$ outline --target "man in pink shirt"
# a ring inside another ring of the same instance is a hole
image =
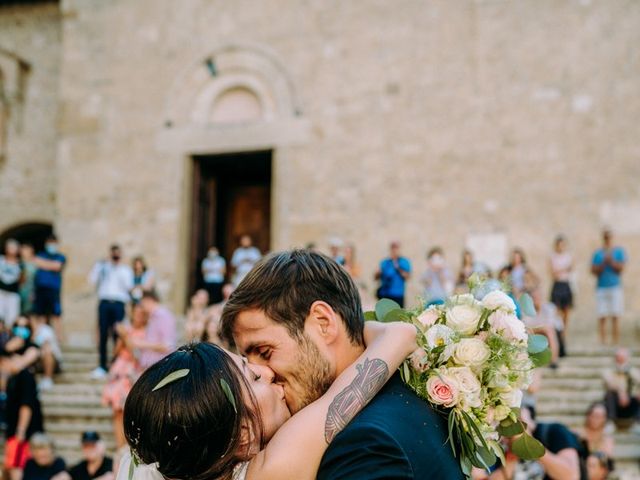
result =
[[[136,346],[140,351],[139,361],[142,368],[145,369],[163,358],[176,349],[177,336],[176,327],[176,321],[174,316],[167,308],[160,304],[157,294],[153,291],[144,291],[140,304],[142,308],[148,316],[145,338],[144,341],[137,341]]]

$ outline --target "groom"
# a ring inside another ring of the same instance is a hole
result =
[[[251,362],[268,366],[276,373],[276,382],[282,384],[289,409],[295,413],[324,394],[338,375],[364,351],[363,331],[364,327],[363,313],[357,288],[345,270],[326,256],[306,250],[293,250],[271,255],[259,262],[240,284],[228,301],[222,314],[221,327],[223,336],[233,342]],[[405,386],[397,373],[352,421],[346,404],[335,404],[330,412],[332,417],[325,429],[325,437],[330,443],[321,463],[317,479],[457,479],[463,476],[447,441],[447,429],[445,421]],[[337,435],[330,429],[338,420],[350,423]],[[365,393],[353,396],[355,402],[369,400]]]

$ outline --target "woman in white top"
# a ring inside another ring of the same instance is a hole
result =
[[[564,324],[563,332],[567,332],[569,312],[573,306],[573,295],[570,283],[570,279],[573,268],[573,259],[571,253],[567,251],[565,238],[560,235],[555,239],[554,246],[554,250],[550,257],[549,263],[550,271],[553,282],[550,298],[551,302],[556,306]]]

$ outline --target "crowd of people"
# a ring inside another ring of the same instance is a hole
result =
[[[37,392],[51,389],[64,364],[60,345],[64,340],[60,294],[66,257],[58,250],[58,239],[52,234],[46,241],[44,250],[35,254],[32,246],[8,240],[0,257],[0,426],[5,432],[5,465],[14,480],[112,479],[114,461],[106,455],[105,445],[96,432],[85,432],[80,440],[84,461],[70,469],[55,454],[52,439],[44,433],[43,414]],[[147,368],[174,350],[180,336],[174,314],[160,302],[154,273],[141,255],[126,263],[120,245],[110,246],[108,256],[96,262],[88,274],[88,283],[94,287],[97,295],[98,364],[91,373],[91,379],[105,381],[101,401],[112,409],[114,437],[117,449],[126,446],[122,414],[126,398],[137,378]],[[613,469],[613,428],[625,429],[634,424],[640,411],[640,372],[631,367],[629,352],[621,348],[616,355],[616,368],[605,376],[606,394],[586,412],[584,428],[573,432],[563,425],[535,423],[535,397],[541,381],[537,377],[525,398],[524,414],[531,433],[547,447],[547,453],[538,463],[526,464],[508,452],[506,466],[487,476],[475,471],[476,478],[576,478],[605,479]],[[522,248],[512,249],[508,264],[494,273],[469,250],[463,250],[458,269],[449,267],[443,247],[434,246],[426,253],[426,263],[419,277],[425,306],[441,304],[452,294],[468,292],[474,276],[505,287],[517,303],[527,293],[536,309],[535,317],[519,309],[518,314],[530,329],[549,338],[553,368],[566,352],[565,335],[574,301],[572,290],[574,260],[564,237],[556,237],[547,263],[552,287],[548,295],[542,293],[540,276],[532,269]],[[228,262],[213,245],[199,265],[203,281],[193,293],[185,316],[183,340],[222,343],[218,327],[224,305],[240,282],[263,255],[245,234]],[[356,246],[332,239],[327,253],[350,274],[360,291],[365,306],[371,307],[376,298],[390,298],[404,307],[407,283],[413,274],[412,262],[402,254],[400,242],[390,242],[389,255],[381,260],[374,275],[375,288],[368,289],[356,257]],[[627,256],[622,248],[613,244],[611,230],[603,231],[603,245],[594,253],[590,265],[597,284],[596,297],[601,341],[606,342],[607,320],[611,325],[611,339],[615,344],[619,341],[618,320],[623,310],[621,278]],[[514,472],[535,471],[541,476],[514,477]]]

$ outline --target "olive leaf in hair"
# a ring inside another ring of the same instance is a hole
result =
[[[159,390],[159,389],[188,375],[190,371],[189,369],[180,369],[171,373],[161,380],[152,390],[153,391]]]
[[[234,396],[229,385],[226,381],[225,379],[221,378],[220,381],[221,386],[224,393],[227,398],[233,407],[235,413],[237,414],[237,410]]]

